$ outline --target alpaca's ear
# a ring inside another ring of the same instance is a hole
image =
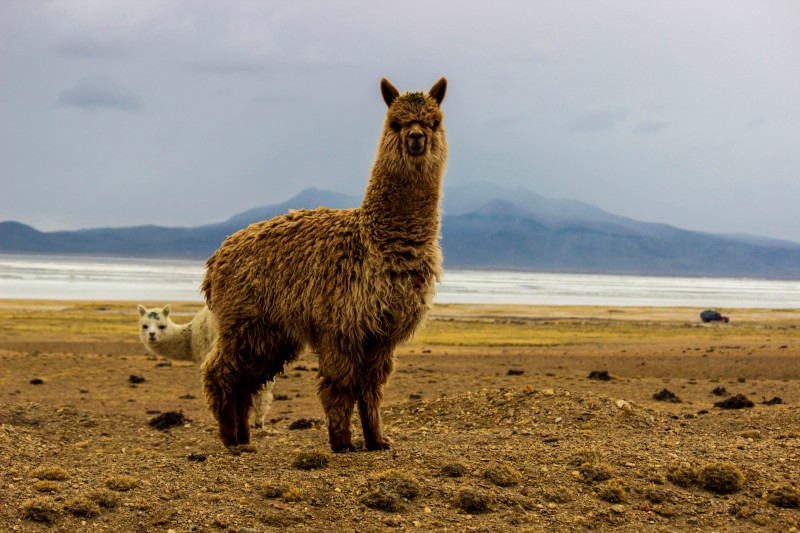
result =
[[[144,316],[145,315],[147,311],[145,307],[143,305],[139,304],[138,307],[138,309],[140,316]]]
[[[399,91],[385,78],[383,78],[380,85],[381,91],[383,98],[387,105],[387,106],[391,106],[393,102],[399,95]]]
[[[163,307],[162,312],[164,316],[164,317],[168,317],[171,310],[171,308],[170,304],[167,304]]]
[[[444,98],[446,92],[447,86],[447,82],[446,78],[442,77],[439,81],[435,83],[429,92],[429,95],[436,100],[438,104],[441,104]]]

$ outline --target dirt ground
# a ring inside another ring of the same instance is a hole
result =
[[[396,370],[387,387],[383,413],[392,451],[329,454],[323,412],[315,396],[317,359],[311,352],[289,365],[276,384],[270,424],[253,432],[252,446],[229,450],[220,444],[214,423],[204,404],[197,366],[148,355],[138,340],[136,302],[0,301],[0,531],[249,531],[800,531],[800,310],[727,310],[731,324],[700,324],[697,309],[438,305],[416,339],[398,351]],[[188,320],[198,305],[173,303],[176,321]],[[752,407],[729,409],[714,404],[732,400]]]

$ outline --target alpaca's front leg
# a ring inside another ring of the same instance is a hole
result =
[[[354,452],[357,451],[352,442],[351,421],[355,401],[353,393],[346,389],[341,388],[329,378],[323,377],[320,381],[318,388],[319,397],[327,416],[330,446],[335,453]]]
[[[219,351],[215,346],[209,353],[206,359],[201,366],[203,387],[210,411],[218,423],[219,429],[219,435],[224,445],[228,446],[237,444],[236,415],[234,396],[230,383],[230,377],[226,371],[226,366],[220,363]]]
[[[362,386],[362,390],[358,400],[359,411],[365,443],[368,450],[387,450],[391,447],[389,442],[385,438],[382,433],[382,421],[380,413],[380,408],[383,396],[383,384],[371,384],[366,386]]]

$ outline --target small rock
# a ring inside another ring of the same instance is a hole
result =
[[[607,370],[600,371],[594,370],[596,371],[591,371],[589,375],[588,374],[588,379],[598,380],[603,381],[608,381],[612,379]]]
[[[633,412],[633,408],[631,406],[627,401],[620,399],[616,401],[616,406],[620,409],[624,411],[629,413]]]
[[[714,406],[724,409],[735,409],[750,408],[754,407],[754,403],[741,394],[738,394],[723,401],[717,402],[714,403]]]
[[[657,393],[653,394],[653,399],[659,401],[674,403],[681,403],[681,400],[672,392],[667,389],[663,389]]]
[[[762,401],[762,404],[767,405],[779,405],[784,403],[782,399],[782,398],[776,396],[769,400],[766,400]]]

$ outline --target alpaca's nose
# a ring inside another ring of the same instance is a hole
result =
[[[424,134],[421,132],[417,131],[413,131],[408,134],[409,138],[415,141],[422,140],[420,139],[424,138]]]

